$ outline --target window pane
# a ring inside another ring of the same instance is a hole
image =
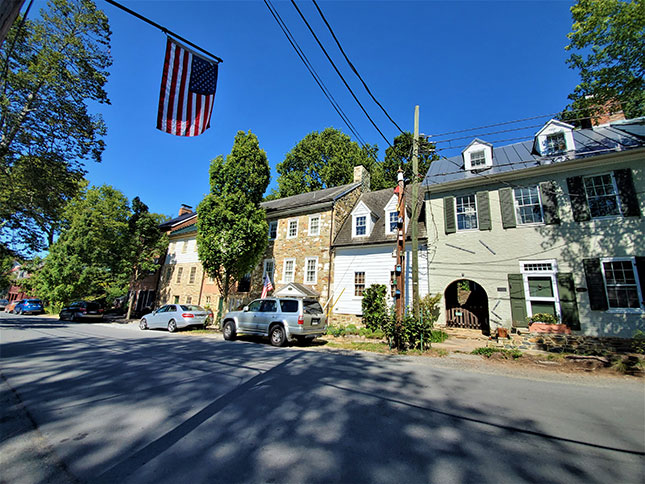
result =
[[[273,221],[274,222],[270,222],[269,227],[269,238],[271,239],[275,239],[277,236],[277,222]]]
[[[314,259],[308,259],[307,261],[306,276],[306,282],[311,283],[315,283],[316,281],[316,277],[317,261]]]
[[[467,195],[469,196],[457,197],[456,200],[456,206],[458,230],[464,230],[477,229],[477,216],[475,200],[475,195]]]
[[[484,166],[486,163],[485,154],[485,150],[481,150],[471,153],[470,155],[471,167]]]
[[[556,133],[547,135],[546,140],[546,154],[553,154],[560,153],[566,151],[566,144],[565,137],[564,133],[560,132],[561,133]]]
[[[530,277],[528,280],[529,289],[529,293],[531,297],[553,297],[554,295],[552,284],[552,279],[549,277]]]
[[[612,308],[640,308],[640,304],[633,266],[631,260],[622,260],[618,261],[613,261],[603,262],[603,267],[609,306]]]
[[[515,188],[514,191],[518,223],[523,224],[542,223],[543,219],[538,190],[536,186],[528,187]]]
[[[365,288],[365,272],[355,272],[355,296],[362,296]]]
[[[281,300],[280,303],[282,310],[282,312],[286,312],[293,313],[298,312],[298,301],[296,300]]]
[[[310,219],[309,228],[309,235],[319,235],[319,217],[314,217]]]
[[[366,216],[358,216],[360,217],[356,217],[356,224],[355,231],[356,235],[365,235],[366,233]]]
[[[531,303],[532,314],[534,315],[538,313],[545,313],[550,314],[554,316],[558,316],[555,309],[555,305],[553,302],[533,301]]]
[[[592,217],[602,217],[620,215],[620,210],[611,175],[607,174],[584,178],[584,184],[590,211]]]

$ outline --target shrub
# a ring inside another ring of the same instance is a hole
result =
[[[529,324],[534,323],[557,324],[559,324],[557,317],[551,314],[547,313],[537,313],[529,317],[527,317],[527,321]]]
[[[509,358],[516,359],[522,357],[522,352],[516,349],[512,350],[505,349],[501,348],[489,347],[482,347],[472,350],[471,354],[477,355],[481,355],[489,358],[495,353],[500,353],[504,358],[509,359]]]
[[[636,330],[632,338],[632,348],[634,352],[641,354],[645,354],[645,333],[641,330]]]
[[[386,297],[387,287],[382,284],[375,284],[365,289],[363,293],[362,308],[363,322],[368,329],[375,330],[382,328],[389,316],[386,301]]]

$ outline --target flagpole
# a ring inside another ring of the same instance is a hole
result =
[[[151,20],[124,6],[113,0],[104,0],[108,3],[159,29],[163,32],[176,38],[214,59],[219,63],[224,62],[221,58],[205,50],[181,36],[175,33]]]

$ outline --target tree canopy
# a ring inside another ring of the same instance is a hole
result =
[[[218,320],[222,315],[223,301],[227,299],[232,283],[239,280],[255,268],[266,247],[268,240],[268,227],[265,211],[259,205],[270,179],[270,170],[266,154],[260,147],[257,137],[251,132],[238,131],[231,152],[225,159],[222,155],[212,160],[209,172],[210,178],[210,191],[200,203],[197,209],[198,217],[197,245],[199,258],[207,274],[215,279],[222,295],[218,310]]]
[[[384,189],[386,187],[394,187],[397,183],[397,177],[399,166],[403,169],[405,180],[412,180],[413,176],[412,156],[413,148],[413,133],[406,132],[394,138],[394,144],[386,149],[384,161],[382,163]],[[434,144],[430,143],[424,138],[420,138],[419,144],[418,167],[418,172],[420,177],[425,177],[432,161],[438,158],[434,153]]]
[[[0,50],[0,177],[0,238],[15,245],[17,240],[36,252],[53,243],[64,205],[80,190],[86,160],[100,161],[104,145],[105,126],[100,116],[89,113],[88,103],[110,103],[104,88],[111,63],[109,52],[110,31],[107,17],[89,0],[50,0],[38,19],[15,22]]]
[[[573,102],[570,109],[588,111],[592,114],[610,102],[618,100],[627,118],[645,116],[645,3],[641,0],[579,0],[571,9],[573,21],[572,30],[568,35],[570,42],[565,48],[572,52],[567,62],[570,68],[579,70],[581,82],[569,97]]]

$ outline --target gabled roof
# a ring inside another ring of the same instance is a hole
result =
[[[352,227],[353,219],[350,215],[345,221],[338,233],[333,244],[335,246],[360,246],[373,244],[390,243],[396,243],[396,234],[385,234],[385,225],[388,221],[384,215],[384,210],[394,193],[392,188],[363,193],[356,204],[362,202],[369,208],[375,219],[374,226],[370,235],[366,237],[352,237]],[[426,233],[423,211],[422,197],[420,192],[418,239],[425,239]],[[406,216],[410,218],[411,212],[411,190],[406,190]],[[407,236],[410,236],[411,225],[408,225],[408,229]]]
[[[197,217],[197,212],[192,212],[190,213],[186,213],[172,219],[168,220],[164,222],[159,225],[159,229],[163,232],[169,230],[173,227],[185,222],[193,217]]]
[[[575,151],[551,156],[543,156],[533,153],[533,139],[504,146],[494,147],[493,154],[493,165],[483,173],[487,178],[498,174],[532,168],[547,164],[565,163],[569,161],[603,155],[638,148],[645,147],[645,138],[636,134],[645,130],[645,117],[627,121],[623,121],[593,128],[573,130],[573,135],[575,143]],[[464,169],[462,154],[433,161],[422,184],[428,189],[444,183],[463,181],[476,178],[481,178],[481,174],[471,172]]]
[[[299,283],[291,282],[275,290],[272,296],[275,297],[283,297],[306,298],[308,297],[315,298],[321,297],[319,296],[321,295],[310,287]]]
[[[197,224],[195,219],[195,223],[192,223],[192,224],[177,230],[173,231],[169,234],[170,236],[183,235],[191,233],[197,232]]]
[[[331,206],[338,199],[355,189],[359,187],[362,183],[354,183],[315,191],[264,202],[260,204],[266,211],[269,218],[276,215],[282,211],[287,211],[297,209],[307,210],[307,207],[323,208],[327,205]]]
[[[494,146],[490,143],[482,140],[478,138],[474,138],[462,151],[462,153],[463,153],[471,147],[472,145],[477,144],[488,146],[492,148]]]

